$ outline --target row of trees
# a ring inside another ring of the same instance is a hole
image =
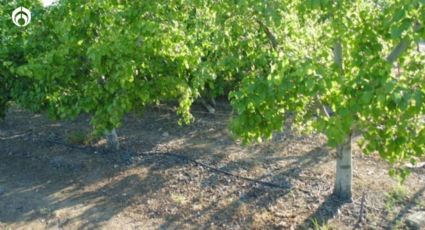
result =
[[[44,8],[35,0],[20,0],[19,4],[32,9],[33,21],[28,27],[20,28],[14,26],[9,15],[18,5],[9,1],[1,0],[0,15],[0,115],[4,115],[7,105],[12,101],[18,105],[37,112],[46,111],[56,119],[72,119],[83,113],[92,115],[91,123],[96,133],[110,135],[113,142],[116,138],[115,128],[119,127],[125,114],[162,101],[178,101],[182,123],[189,123],[193,118],[190,113],[191,104],[200,97],[228,96],[235,111],[230,126],[232,133],[248,142],[270,138],[274,132],[282,130],[284,120],[290,113],[295,126],[305,131],[326,133],[330,145],[337,149],[337,170],[335,193],[343,199],[351,199],[351,138],[355,132],[363,135],[362,147],[365,153],[377,153],[396,166],[404,160],[414,160],[423,155],[425,148],[425,132],[423,118],[425,99],[425,55],[417,51],[416,46],[425,36],[425,4],[423,0],[379,0],[337,1],[321,0],[273,1],[175,0],[149,1],[103,0],[99,1],[62,0],[52,7]],[[401,176],[405,171],[395,167]]]

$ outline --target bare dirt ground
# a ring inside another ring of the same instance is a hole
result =
[[[326,147],[326,139],[319,135],[299,136],[289,131],[276,135],[272,141],[252,146],[242,146],[231,138],[227,130],[227,123],[231,114],[228,103],[221,102],[218,106],[216,115],[205,113],[201,106],[193,108],[197,120],[189,126],[179,126],[172,105],[149,108],[143,115],[128,115],[118,131],[123,150],[114,153],[105,150],[105,140],[98,140],[86,145],[78,145],[79,135],[90,132],[89,117],[80,117],[77,121],[61,122],[50,121],[43,115],[32,114],[18,109],[10,109],[4,122],[0,122],[0,229],[261,229],[311,229],[320,226],[324,229],[409,229],[405,222],[406,215],[414,211],[425,209],[425,168],[415,169],[403,187],[397,186],[397,181],[388,176],[388,165],[374,156],[363,156],[357,148],[354,152],[354,202],[347,204],[341,204],[331,196],[333,184],[335,163],[333,150]],[[212,170],[188,160],[188,158],[230,173],[276,184],[278,188],[248,181]],[[358,224],[362,193],[365,193],[364,220]]]

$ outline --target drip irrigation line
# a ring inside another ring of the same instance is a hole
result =
[[[60,141],[52,140],[46,140],[45,142],[52,144],[61,145],[68,148],[81,150],[88,151],[96,151],[96,148],[91,147],[77,146],[79,145],[68,144]]]
[[[285,189],[289,189],[290,187],[269,182],[257,180],[255,179],[242,176],[235,174],[229,172],[198,161],[194,160],[189,157],[168,152],[164,152],[166,153],[158,153],[158,157],[160,155],[164,155],[176,158],[181,160],[190,162],[194,164],[202,167],[214,172],[223,174],[232,177],[242,180],[248,181],[254,183],[269,187]]]
[[[265,186],[275,188],[285,189],[289,189],[291,187],[287,185],[282,185],[274,183],[258,180],[251,178],[235,174],[229,172],[212,166],[198,161],[186,156],[181,155],[169,152],[145,152],[143,153],[139,153],[139,155],[146,156],[153,156],[155,157],[166,156],[189,162],[207,169],[207,170],[222,174],[231,177]],[[60,145],[69,148],[87,151],[95,151],[98,149],[91,147],[84,147],[65,143],[60,141],[52,140],[45,141],[52,144]]]

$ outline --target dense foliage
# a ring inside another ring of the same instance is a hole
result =
[[[33,30],[31,29],[23,29],[14,25],[11,19],[11,12],[17,7],[12,1],[1,0],[0,3],[0,119],[5,115],[4,113],[9,103],[13,98],[17,98],[22,94],[26,92],[27,87],[30,87],[30,83],[24,80],[22,80],[18,77],[16,72],[18,67],[27,63],[27,59],[26,54],[27,54],[26,45],[30,42],[29,35]],[[29,4],[33,6],[33,14],[37,16],[41,15],[42,8],[40,2],[30,1],[22,1],[22,4]],[[39,23],[39,20],[35,19],[32,23]]]
[[[107,131],[120,126],[124,114],[161,101],[178,101],[182,121],[189,122],[192,118],[190,111],[191,104],[201,95],[211,96],[228,95],[235,110],[231,125],[232,132],[248,142],[270,138],[273,133],[282,129],[285,117],[290,113],[296,125],[306,130],[325,133],[331,146],[339,145],[354,132],[362,132],[364,139],[363,149],[368,153],[377,152],[392,164],[406,159],[414,160],[425,152],[425,125],[423,119],[425,101],[425,55],[416,50],[416,44],[425,37],[425,5],[423,0],[330,1],[326,0],[271,1],[177,0],[146,1],[106,0],[96,1],[62,0],[54,6],[43,8],[35,1],[19,1],[29,6],[34,14],[33,22],[25,28],[14,27],[7,14],[17,6],[9,2],[0,5],[0,116],[5,110],[7,102],[12,101],[23,107],[37,111],[48,111],[51,116],[59,119],[74,118],[82,113],[91,114],[93,126],[97,132]]]
[[[425,58],[424,53],[417,52],[416,45],[424,36],[425,9],[423,1],[336,1],[295,1],[287,7],[299,15],[287,20],[280,27],[276,27],[275,31],[292,31],[281,36],[288,39],[279,39],[280,45],[284,47],[284,52],[271,61],[270,71],[266,76],[258,75],[244,78],[242,87],[232,94],[232,100],[238,115],[234,122],[234,131],[248,140],[271,136],[272,132],[282,128],[283,115],[289,111],[295,113],[295,122],[326,134],[331,145],[335,146],[342,143],[354,131],[363,133],[363,148],[366,153],[378,152],[383,158],[395,163],[405,159],[414,160],[419,156],[424,154],[425,134],[423,119],[424,105],[424,95]],[[340,60],[335,60],[335,49],[341,50]],[[398,71],[394,70],[393,61],[397,61]],[[282,12],[281,18],[285,17],[287,12]]]

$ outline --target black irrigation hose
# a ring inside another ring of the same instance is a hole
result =
[[[286,185],[281,185],[269,182],[263,181],[258,180],[242,176],[234,174],[203,163],[192,159],[190,157],[179,155],[174,153],[166,152],[154,152],[152,153],[142,153],[139,155],[146,156],[159,156],[164,155],[170,157],[176,158],[180,160],[186,161],[202,167],[214,172],[219,173],[242,180],[258,184],[269,187],[276,188],[285,189],[289,189],[290,187]],[[96,148],[90,147],[83,147],[75,145],[64,143],[59,141],[51,140],[47,140],[48,143],[65,146],[65,147],[70,148],[88,151],[92,151],[97,149]]]
[[[239,179],[259,184],[270,187],[285,189],[289,189],[290,187],[289,186],[285,186],[269,182],[262,181],[242,176],[234,174],[214,167],[203,163],[192,159],[188,157],[172,153],[160,153],[158,154],[169,156],[190,162],[205,168],[209,170]]]
[[[80,150],[89,151],[95,150],[95,148],[91,147],[85,147],[76,145],[68,144],[63,142],[52,140],[47,140],[46,142],[53,144],[60,145],[61,145],[68,148],[76,149]]]

